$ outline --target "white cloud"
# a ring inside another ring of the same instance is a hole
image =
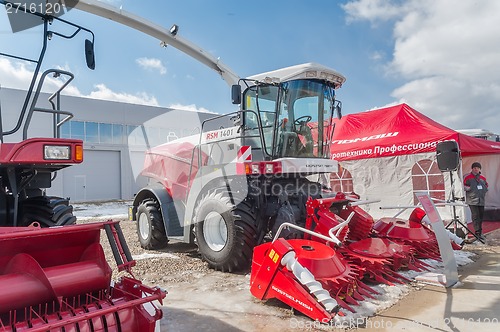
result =
[[[136,59],[136,63],[141,67],[146,70],[152,71],[156,71],[156,70],[162,75],[166,74],[167,70],[160,59],[143,57],[141,58]]]
[[[373,52],[370,56],[370,60],[371,59],[375,61],[380,61],[384,59],[385,58],[385,54],[384,53],[379,51],[377,51]]]
[[[397,6],[394,1],[386,0],[361,0],[357,1],[351,1],[341,6],[347,12],[347,22],[351,23],[357,21],[367,20],[374,24],[378,21],[387,21],[399,16],[405,8]]]
[[[0,58],[0,86],[7,87],[19,89],[26,89],[29,85],[33,72],[29,67],[31,66],[24,62],[19,62],[13,63],[9,60],[4,58]]]
[[[374,0],[351,1],[342,7],[346,10],[348,21],[365,20],[375,23],[390,20],[394,22],[393,32],[394,44],[393,57],[386,67],[388,73],[408,81],[391,93],[394,98],[406,101],[411,106],[435,120],[455,129],[477,127],[500,132],[500,117],[496,116],[500,109],[500,76],[497,71],[500,66],[500,35],[497,31],[500,20],[500,1],[492,0],[475,1],[471,0],[413,0],[401,2]]]
[[[208,110],[202,107],[198,108],[195,104],[188,105],[184,105],[176,103],[177,104],[172,104],[169,106],[168,107],[173,109],[189,111],[195,112],[199,112],[217,114]]]
[[[89,95],[85,96],[91,98],[96,99],[100,99],[116,101],[135,104],[149,105],[154,106],[159,106],[158,102],[156,98],[144,92],[137,93],[136,95],[121,92],[117,92],[113,91],[107,87],[103,84],[98,84],[94,86],[97,90],[92,91]]]
[[[78,88],[70,84],[69,86],[65,88],[63,93],[67,95],[115,101],[145,105],[158,106],[159,104],[156,98],[144,92],[140,92],[133,94],[113,91],[103,84],[96,84],[93,91],[86,95],[80,92]],[[12,62],[7,59],[0,59],[0,86],[10,88],[26,90],[29,86],[33,72],[24,62]],[[42,90],[44,92],[54,92],[63,83],[59,80],[48,76]],[[70,71],[66,64],[64,70]]]

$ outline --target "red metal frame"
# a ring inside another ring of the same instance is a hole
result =
[[[48,165],[54,164],[61,165],[80,164],[84,159],[76,159],[76,147],[78,146],[83,147],[83,143],[81,140],[69,139],[47,138],[30,138],[18,143],[2,143],[0,146],[0,164],[25,164]],[[70,146],[71,158],[68,160],[51,160],[44,159],[44,145],[53,145]]]
[[[158,288],[147,287],[133,277],[123,277],[112,286],[111,269],[106,260],[100,241],[101,230],[108,228],[111,232],[110,244],[116,248],[120,259],[119,269],[131,272],[131,268],[135,263],[131,258],[125,243],[121,240],[118,222],[114,221],[97,223],[40,229],[34,227],[14,228],[0,228],[0,298],[0,331],[64,331],[114,331],[153,331],[157,322],[162,316],[162,311],[151,302],[157,301],[161,304],[166,292]],[[145,306],[149,306],[151,312],[146,311]]]

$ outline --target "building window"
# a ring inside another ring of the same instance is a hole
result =
[[[98,123],[94,122],[85,122],[85,141],[91,143],[99,143],[99,127]]]
[[[330,178],[330,182],[331,190],[335,192],[344,192],[349,193],[354,192],[354,188],[352,176],[350,172],[346,169],[339,165],[339,170],[335,173],[331,173]]]
[[[139,145],[140,137],[139,137],[142,132],[140,131],[139,126],[135,125],[128,125],[126,126],[127,130],[127,140],[129,145]]]
[[[112,143],[115,144],[123,144],[124,142],[124,126],[119,124],[112,124]]]
[[[80,121],[71,121],[70,124],[70,132],[71,138],[75,139],[79,139],[83,141],[85,138],[85,123]]]
[[[113,125],[111,124],[103,123],[99,123],[99,135],[100,143],[111,144],[113,143],[112,136]]]
[[[104,123],[100,123],[88,121],[67,121],[60,128],[60,134],[61,138],[66,138],[79,139],[85,142],[91,143],[112,144],[123,144],[138,145],[142,146],[146,145],[151,147],[159,145],[182,137],[181,133],[184,134],[190,133],[191,134],[200,132],[186,129],[180,129],[153,127],[147,127],[135,125],[128,125]]]
[[[162,143],[161,139],[160,138],[160,128],[156,127],[147,127],[146,130],[147,140],[146,142],[148,146],[156,146]]]
[[[71,122],[67,121],[61,125],[60,128],[60,137],[63,138],[71,138],[70,123]]]
[[[412,179],[414,198],[414,204],[419,204],[418,200],[414,192],[427,192],[431,198],[441,200],[445,200],[446,195],[445,190],[444,177],[442,173],[439,169],[436,161],[426,159],[417,162],[412,169]]]

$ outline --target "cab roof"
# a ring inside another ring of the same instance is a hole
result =
[[[322,79],[334,84],[335,88],[340,88],[346,80],[345,76],[334,70],[325,66],[315,63],[305,63],[276,70],[250,76],[249,79],[260,81],[268,81],[272,82],[277,81],[282,82],[300,79]]]

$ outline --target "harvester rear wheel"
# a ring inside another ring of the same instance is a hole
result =
[[[232,272],[233,271],[243,270],[249,267],[251,262],[253,250],[257,241],[255,222],[255,213],[250,202],[246,200],[233,204],[227,191],[221,190],[214,190],[205,195],[198,203],[195,214],[195,227],[196,240],[203,259],[208,263],[209,267],[219,270]]]
[[[76,223],[76,218],[73,214],[73,206],[69,204],[68,199],[52,196],[39,196],[35,197],[32,197],[22,201],[20,205],[18,226],[28,226],[34,222],[39,222],[41,227],[46,227],[70,225]]]
[[[144,201],[138,206],[137,213],[137,232],[140,244],[142,248],[150,250],[166,248],[168,240],[166,233],[164,224],[159,209],[158,204],[155,200],[149,199]]]

